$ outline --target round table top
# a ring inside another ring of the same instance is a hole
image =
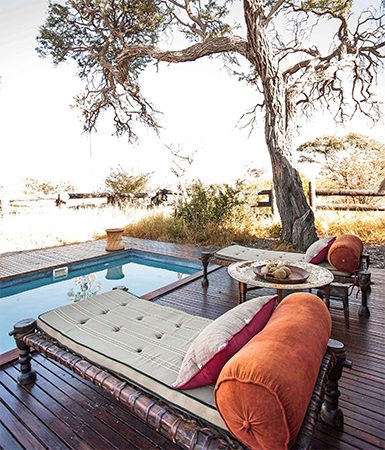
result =
[[[294,265],[311,273],[305,282],[292,284],[277,283],[257,278],[254,272],[255,267],[266,264],[268,260],[254,260],[252,261],[242,261],[231,264],[228,268],[228,272],[231,277],[240,282],[254,286],[262,287],[285,290],[306,289],[315,288],[329,285],[333,281],[334,277],[330,271],[323,267],[304,262],[295,262],[297,263],[281,261],[290,265]]]

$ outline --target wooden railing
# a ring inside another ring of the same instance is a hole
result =
[[[360,203],[341,203],[319,204],[317,202],[317,197],[337,197],[349,197],[354,199],[355,202],[358,198],[375,197],[385,197],[385,192],[376,192],[368,190],[333,189],[315,189],[315,183],[309,182],[309,203],[313,210],[313,211],[320,210],[335,210],[358,211],[385,211],[385,204],[375,205]]]
[[[385,197],[385,192],[377,192],[366,190],[331,189],[316,189],[315,184],[310,182],[308,191],[309,203],[314,212],[317,210],[335,210],[358,211],[385,211],[385,204],[375,205],[360,203],[340,203],[318,204],[317,197],[330,197],[334,196],[345,197],[350,197],[356,199],[360,197]],[[269,207],[273,215],[277,215],[277,210],[274,198],[274,191],[271,189],[265,189],[252,194],[256,195],[267,196],[267,200],[259,201],[252,207],[258,208],[262,207],[264,208]]]
[[[106,205],[115,205],[128,204],[145,206],[147,207],[158,206],[168,201],[170,195],[178,195],[167,189],[160,189],[153,195],[145,192],[141,193],[125,194],[95,193],[66,193],[65,195],[57,194],[44,195],[32,197],[33,196],[20,196],[17,198],[12,198],[0,197],[0,212],[3,216],[15,211],[23,208],[48,207],[64,207],[75,208],[94,207]]]

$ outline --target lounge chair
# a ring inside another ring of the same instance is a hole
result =
[[[21,375],[18,383],[25,384],[34,383],[35,374],[31,366],[30,350],[34,350],[65,365],[83,377],[101,387],[127,406],[131,412],[151,427],[184,448],[244,448],[243,444],[229,433],[225,424],[226,418],[219,413],[214,400],[214,385],[181,391],[173,389],[173,384],[184,356],[192,340],[213,321],[143,300],[119,289],[92,298],[58,308],[41,315],[37,321],[30,319],[17,323],[12,333],[20,352]],[[343,345],[330,339],[323,358],[315,373],[319,370],[312,395],[305,399],[308,404],[302,426],[295,443],[294,448],[310,448],[313,434],[321,410],[322,421],[341,428],[343,420],[342,413],[338,405],[338,381],[341,375],[343,366],[347,365]],[[306,347],[307,353],[312,358],[312,349]],[[298,379],[298,386],[303,385],[303,379]],[[308,302],[314,302],[315,295]]]
[[[336,286],[339,284],[345,285],[346,289],[354,286],[358,288],[361,294],[361,305],[359,311],[360,316],[368,317],[370,313],[368,306],[368,298],[370,291],[371,275],[368,270],[369,266],[369,256],[365,254],[361,254],[360,260],[359,269],[353,272],[345,272],[336,269],[326,261],[319,264],[332,272],[334,276],[334,281],[331,287]],[[299,262],[306,262],[305,253],[288,252],[268,250],[242,246],[235,244],[219,250],[215,253],[215,257],[220,260],[229,261],[266,260],[281,260],[292,263]]]

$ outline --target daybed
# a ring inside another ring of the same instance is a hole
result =
[[[362,253],[362,248],[356,252],[355,260],[351,266],[347,271],[337,269],[328,262],[325,252],[325,259],[321,262],[313,262],[307,258],[309,250],[306,254],[302,253],[278,251],[269,250],[247,247],[235,244],[219,250],[215,253],[215,257],[220,260],[229,261],[268,260],[282,260],[290,263],[301,262],[310,262],[318,264],[326,268],[332,272],[334,276],[334,281],[331,287],[335,286],[336,290],[341,284],[346,286],[347,291],[356,286],[361,293],[361,305],[359,309],[359,316],[370,317],[370,312],[368,306],[368,298],[371,287],[371,275],[369,271],[369,256]],[[341,237],[355,238],[351,235],[346,235]]]
[[[230,358],[221,370],[216,384],[185,390],[176,390],[173,386],[185,354],[200,333],[215,322],[138,298],[122,290],[113,291],[53,310],[40,316],[38,320],[27,319],[16,324],[13,332],[20,355],[21,374],[18,383],[25,384],[34,382],[35,374],[31,366],[31,347],[49,358],[53,358],[109,392],[144,422],[184,448],[273,448],[265,442],[276,442],[275,448],[309,448],[320,411],[322,420],[336,427],[342,427],[343,417],[338,404],[338,381],[346,364],[343,344],[329,339],[331,327],[330,315],[322,300],[311,294],[294,294],[281,302],[261,332],[255,335]],[[254,303],[271,304],[271,298],[255,298]],[[253,300],[239,306],[251,308]],[[244,328],[249,327],[250,321],[246,318]]]

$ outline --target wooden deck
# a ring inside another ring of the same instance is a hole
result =
[[[22,388],[15,383],[19,367],[13,362],[8,362],[0,369],[0,448],[7,449],[57,449],[74,448],[78,449],[105,448],[129,449],[176,448],[176,446],[142,424],[117,402],[99,389],[65,369],[35,354],[33,363],[38,375],[37,384]],[[341,386],[341,404],[345,417],[344,431],[336,431],[328,426],[318,424],[314,449],[385,449],[385,289],[384,270],[372,269],[373,288],[369,303],[371,314],[370,319],[360,319],[357,314],[359,303],[354,292],[350,297],[350,328],[346,330],[340,302],[332,302],[331,312],[333,317],[333,337],[345,343],[348,357],[353,363],[353,369],[344,371]],[[209,274],[210,284],[207,290],[202,287],[199,279],[168,293],[163,294],[155,301],[194,314],[215,318],[236,304],[237,286],[223,268]],[[172,255],[199,257],[200,252],[198,248],[131,240],[129,245],[149,250],[147,244],[151,244],[151,251]],[[67,258],[88,257],[88,252],[82,253],[85,243],[83,249],[73,246],[53,249],[58,253],[63,249]],[[23,265],[23,271],[31,271],[21,253],[7,256],[9,263],[15,255]],[[101,254],[103,249],[103,241],[99,242],[96,248],[87,243],[90,253]],[[261,290],[248,293],[249,297],[268,293]],[[49,260],[49,250],[44,256]]]

